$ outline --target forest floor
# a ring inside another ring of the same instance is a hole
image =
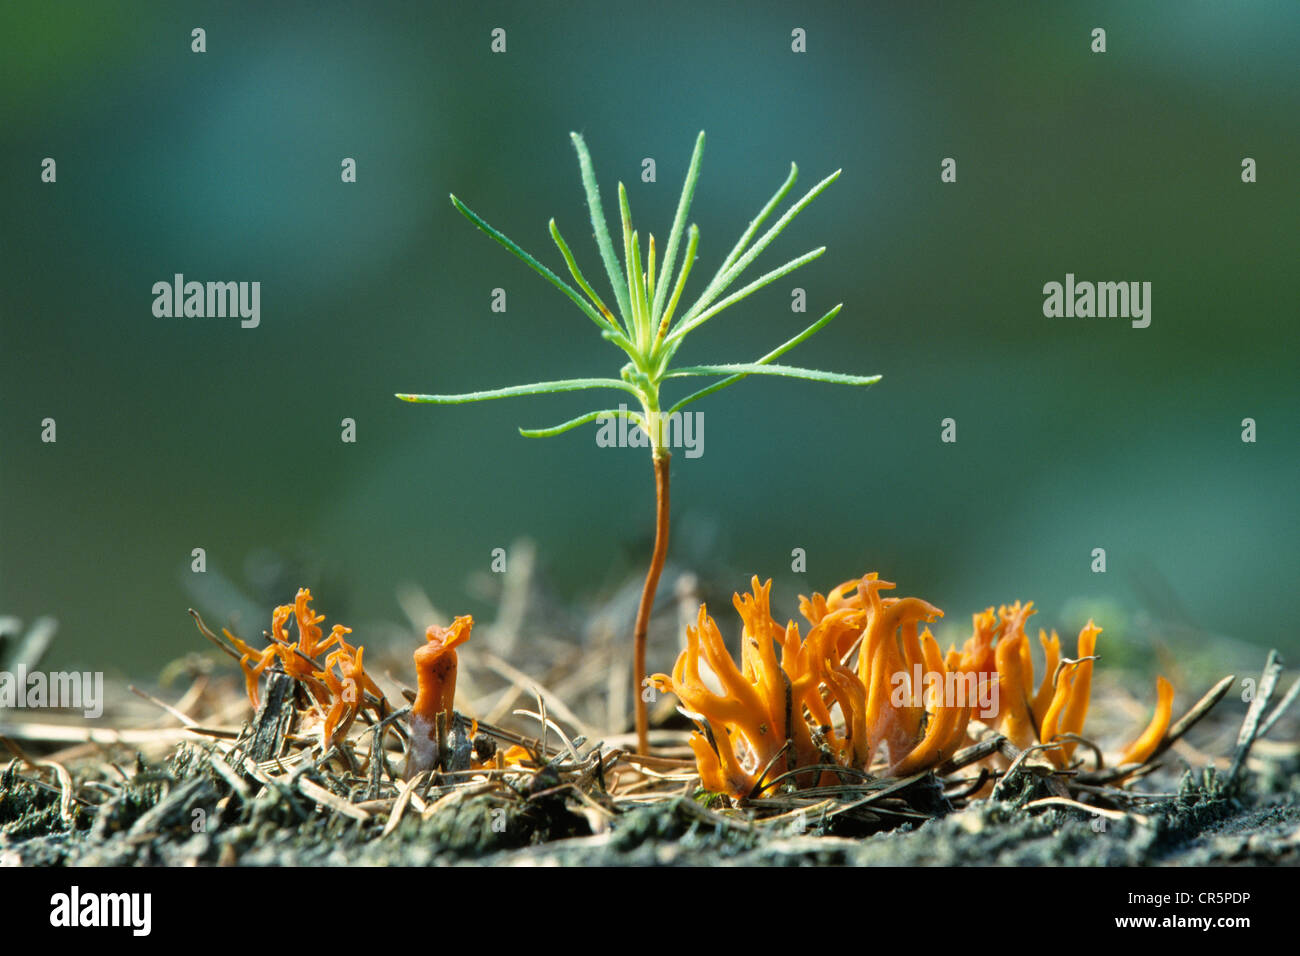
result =
[[[320,727],[301,685],[282,673],[263,685],[261,707],[253,713],[237,666],[219,654],[188,655],[147,691],[122,683],[106,688],[107,710],[97,721],[49,711],[0,710],[0,821],[0,865],[53,866],[297,865],[302,866],[400,865],[1006,865],[1300,865],[1300,716],[1275,654],[1250,686],[1265,693],[1254,701],[1218,671],[1189,669],[1177,677],[1205,711],[1142,772],[1116,782],[1099,779],[1100,766],[1061,772],[989,731],[936,771],[896,780],[878,776],[809,790],[777,789],[758,800],[734,801],[701,791],[686,740],[689,724],[666,699],[654,706],[653,757],[636,757],[626,725],[628,687],[619,617],[597,617],[577,642],[563,619],[549,635],[518,633],[525,616],[506,593],[498,619],[462,649],[458,702],[457,733],[494,735],[500,750],[520,744],[528,758],[404,780],[400,701],[409,700],[411,628],[400,629],[365,661],[384,686],[386,708],[358,719],[343,745],[322,753]],[[1099,669],[1089,727],[1108,740],[1148,715],[1150,704],[1127,690],[1147,682],[1117,667]],[[603,735],[594,730],[621,717],[623,732]],[[415,625],[437,613],[426,606],[410,613]]]

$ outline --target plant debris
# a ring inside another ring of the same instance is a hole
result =
[[[766,590],[755,591],[738,600],[748,635],[740,666],[722,664],[720,638],[712,653],[725,686],[739,689],[737,723],[763,739],[745,706],[762,706],[772,737],[747,771],[748,790],[710,792],[698,740],[716,757],[706,733],[657,728],[651,755],[631,752],[635,736],[596,737],[554,690],[507,666],[506,684],[491,696],[482,689],[500,659],[469,644],[469,618],[429,628],[421,653],[461,651],[479,713],[506,719],[478,719],[454,710],[456,669],[414,692],[364,668],[363,649],[346,643],[350,630],[339,625],[323,640],[309,591],[274,611],[262,650],[233,635],[218,636],[194,613],[200,632],[241,665],[241,681],[194,669],[191,685],[174,704],[135,692],[162,714],[151,722],[138,711],[93,731],[54,721],[0,722],[0,745],[12,755],[0,774],[0,862],[46,865],[561,863],[607,864],[742,863],[748,864],[1296,862],[1300,857],[1300,747],[1264,738],[1278,726],[1293,727],[1295,686],[1276,704],[1281,658],[1271,653],[1231,753],[1197,769],[1172,755],[1199,724],[1221,738],[1227,730],[1212,714],[1234,683],[1225,677],[1172,726],[1165,703],[1124,755],[1144,758],[1108,767],[1095,744],[1074,732],[1077,751],[1067,764],[1050,757],[1059,747],[1020,733],[1013,715],[1039,714],[1050,676],[1055,700],[1069,661],[1052,665],[1032,695],[1027,673],[1018,671],[1026,708],[966,721],[957,747],[950,727],[919,767],[898,759],[852,765],[856,742],[831,687],[809,694],[803,642],[770,622]],[[863,613],[883,583],[871,576],[856,598],[846,586],[803,602],[806,617],[827,621],[817,641],[841,657],[869,645]],[[997,638],[1011,647],[1002,659],[1018,661],[1028,605],[1012,605],[996,620],[978,615],[972,649],[997,673]],[[437,759],[409,766],[418,711],[438,744]],[[912,731],[924,742],[939,718],[925,706]],[[797,700],[811,717],[820,704],[831,719],[810,725],[794,709]],[[940,660],[920,633],[922,669]],[[748,638],[763,632],[773,641],[770,654]],[[884,744],[898,730],[885,723],[876,735]],[[696,655],[707,651],[696,625]],[[747,697],[737,681],[762,689]],[[690,668],[679,661],[681,687]]]

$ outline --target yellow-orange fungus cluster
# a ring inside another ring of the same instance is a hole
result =
[[[272,613],[271,644],[258,651],[228,631],[224,633],[241,654],[240,664],[245,676],[247,693],[254,707],[259,703],[258,678],[277,660],[284,672],[299,681],[307,690],[322,717],[322,742],[326,749],[346,733],[359,713],[368,707],[378,712],[384,699],[383,694],[366,673],[363,664],[364,647],[350,645],[345,639],[352,629],[335,624],[328,638],[322,639],[321,623],[326,617],[313,611],[311,590],[304,588],[297,592],[294,604],[278,606]],[[298,639],[290,644],[286,630],[291,618],[296,623]],[[334,649],[320,664],[318,657],[330,648]],[[367,691],[376,699],[367,702]]]
[[[671,674],[650,678],[659,688],[673,692],[701,729],[689,739],[704,788],[740,798],[756,795],[782,779],[803,787],[836,783],[840,767],[869,773],[883,748],[888,759],[876,769],[901,777],[939,767],[971,739],[972,719],[1005,735],[1017,748],[1056,743],[1043,751],[1059,770],[1070,766],[1087,715],[1098,626],[1090,622],[1079,633],[1076,657],[1063,660],[1059,636],[1039,631],[1046,666],[1037,684],[1025,624],[1034,611],[1032,603],[990,608],[973,616],[973,632],[959,651],[954,645],[944,654],[927,626],[944,613],[922,599],[881,596],[896,586],[871,574],[799,602],[809,629],[805,637],[794,620],[781,627],[770,614],[770,583],[752,579],[752,593],[734,596],[733,603],[744,624],[739,666],[734,662],[712,617],[703,605]],[[1173,687],[1160,677],[1156,713],[1148,729],[1122,753],[1121,763],[1140,763],[1150,758],[1165,737],[1171,715]]]

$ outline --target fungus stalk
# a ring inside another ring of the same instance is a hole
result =
[[[418,684],[416,698],[412,706],[410,747],[405,775],[407,780],[422,771],[436,769],[441,763],[443,742],[452,723],[458,663],[456,647],[469,639],[473,625],[472,616],[458,616],[448,628],[430,626],[426,633],[427,643],[413,652]]]

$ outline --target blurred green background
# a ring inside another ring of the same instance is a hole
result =
[[[583,394],[444,408],[397,403],[394,391],[445,392],[616,372],[623,359],[570,303],[454,212],[449,190],[560,272],[545,223],[554,214],[590,278],[601,275],[568,131],[585,133],[609,211],[623,179],[639,229],[666,238],[696,131],[709,133],[692,219],[702,230],[692,298],[796,160],[804,188],[840,166],[844,175],[787,230],[751,274],[824,243],[828,253],[695,333],[681,361],[751,361],[841,301],[842,316],[788,361],[885,378],[871,390],[754,378],[706,402],[704,457],[674,456],[674,559],[739,589],[753,572],[775,576],[777,616],[793,614],[795,596],[873,569],[944,608],[957,625],[983,605],[1032,598],[1055,627],[1096,611],[1120,638],[1210,654],[1225,641],[1300,649],[1296,279],[1300,5],[1279,3],[1011,4],[676,3],[422,4],[6,3],[0,10],[0,133],[4,210],[0,310],[0,612],[62,622],[49,663],[147,675],[200,644],[184,609],[196,603],[219,622],[248,596],[263,614],[307,582],[330,617],[355,625],[401,618],[394,587],[411,580],[448,611],[483,610],[468,583],[498,548],[527,535],[559,594],[583,602],[643,572],[654,518],[651,468],[644,450],[597,448],[594,425],[545,442],[520,438],[515,427],[549,425],[596,406]],[[155,319],[151,285],[180,271],[189,279],[261,281],[262,326],[244,331],[234,319]],[[1041,286],[1070,272],[1082,279],[1152,281],[1152,324],[1043,317]],[[193,547],[207,551],[207,590],[186,585]],[[808,314],[790,313],[792,287],[807,289]],[[340,183],[342,157],[358,160],[358,183]],[[942,158],[957,159],[958,183],[940,184]],[[489,52],[491,28],[507,29],[507,53]],[[939,442],[941,419],[957,419],[957,444]],[[1258,184],[1240,182],[1244,156],[1258,161]],[[1090,572],[1092,548],[1107,549],[1108,573]],[[343,417],[357,420],[357,444],[339,441]],[[807,30],[807,54],[790,52],[792,28]],[[57,419],[57,444],[39,441],[44,417]],[[1258,443],[1240,441],[1242,418],[1258,421]],[[190,52],[191,28],[206,29],[207,53]],[[39,181],[45,156],[57,159],[57,184]],[[807,549],[807,574],[790,572],[794,547]],[[642,158],[656,159],[658,182],[640,182]],[[1107,29],[1107,53],[1089,51],[1095,26]],[[496,286],[508,291],[506,314],[488,308]]]

